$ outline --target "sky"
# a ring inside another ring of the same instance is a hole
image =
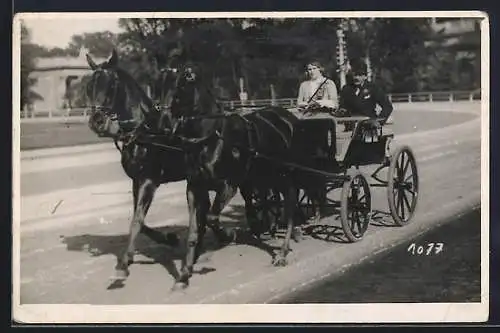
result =
[[[49,48],[56,47],[65,48],[69,43],[73,35],[78,34],[82,34],[88,32],[96,32],[108,30],[115,33],[123,31],[118,27],[118,18],[80,18],[74,17],[70,18],[42,17],[24,17],[23,21],[30,31],[32,43],[38,44]]]

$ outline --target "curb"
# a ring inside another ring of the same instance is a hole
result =
[[[55,157],[62,155],[75,155],[100,151],[110,151],[116,149],[110,139],[110,143],[95,143],[82,145],[62,147],[25,150],[20,150],[21,160]],[[468,110],[457,110],[456,106],[462,107],[469,105],[479,108],[479,113],[480,111],[481,101],[465,101],[463,102],[440,102],[430,103],[426,102],[404,103],[394,103],[394,107],[395,111],[400,111],[407,112],[421,110],[423,106],[432,106],[425,112],[453,112],[473,114],[475,113]],[[65,119],[61,119],[63,122]]]

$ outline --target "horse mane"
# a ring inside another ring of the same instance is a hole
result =
[[[297,124],[298,118],[282,107],[269,106],[262,109],[253,111],[241,116],[253,124],[254,133],[256,137],[255,144],[257,145],[256,149],[263,153],[270,153],[279,155],[288,154],[290,149],[291,149],[295,130],[295,125]]]
[[[156,108],[152,99],[146,94],[144,90],[131,75],[121,68],[117,68],[116,71],[120,79],[125,83],[125,87],[127,94],[128,103],[131,107],[135,116],[136,116],[147,121],[152,120],[156,120],[159,114]],[[137,111],[141,112],[138,116]]]

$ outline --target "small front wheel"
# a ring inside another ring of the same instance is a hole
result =
[[[358,171],[356,171],[350,175],[350,179],[345,181],[343,187],[341,195],[341,222],[344,233],[350,242],[356,242],[362,239],[369,225],[371,218],[371,199],[370,186],[366,178]]]

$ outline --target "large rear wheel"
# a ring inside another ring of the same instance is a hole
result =
[[[387,189],[388,203],[390,211],[396,225],[403,226],[410,222],[414,214],[417,204],[418,198],[419,182],[416,161],[412,150],[407,146],[402,146],[396,150],[391,159],[388,174],[388,184]]]

